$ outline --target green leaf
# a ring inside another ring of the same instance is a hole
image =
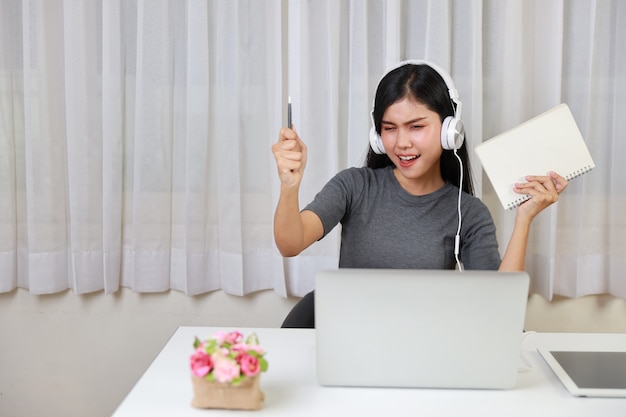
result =
[[[259,341],[258,337],[256,333],[253,333],[249,335],[245,343],[249,345],[259,345]]]
[[[262,357],[259,357],[259,364],[261,371],[262,372],[263,372],[267,371],[268,367],[268,363],[266,359]]]
[[[195,350],[196,349],[201,345],[200,344],[202,343],[198,337],[196,335],[193,346]]]
[[[217,349],[218,348],[217,341],[213,339],[210,339],[206,345],[206,352],[210,354],[214,353]]]

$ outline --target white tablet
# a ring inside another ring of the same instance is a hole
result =
[[[538,351],[554,372],[560,381],[572,395],[582,397],[626,397],[626,351],[587,351],[553,350],[539,348]]]

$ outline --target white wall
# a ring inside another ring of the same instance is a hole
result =
[[[188,297],[178,292],[151,294],[140,294],[124,289],[113,295],[95,294],[77,297],[73,292],[44,296],[33,296],[23,289],[0,296],[0,417],[110,416],[179,325],[203,325],[229,328],[250,327],[279,327],[295,300],[284,299],[271,292],[260,292],[244,298],[227,295],[221,291],[194,297]],[[190,339],[190,352],[194,343]]]
[[[526,318],[526,329],[544,332],[561,332],[626,333],[626,300],[607,295],[588,296],[576,299],[555,296],[551,303],[541,296],[534,294],[529,299]]]
[[[177,327],[181,325],[201,325],[221,327],[227,330],[243,327],[278,327],[296,300],[282,298],[271,292],[261,292],[242,298],[216,292],[191,298],[177,292],[153,294],[136,294],[126,288],[113,295],[96,294],[77,296],[70,292],[46,296],[32,296],[22,289],[0,296],[0,416],[20,417],[93,416],[110,416],[148,366]],[[529,302],[526,329],[542,331],[626,332],[626,301],[607,296],[587,297],[580,299],[557,299],[550,303],[538,296],[531,296]]]

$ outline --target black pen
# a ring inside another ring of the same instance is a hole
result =
[[[292,109],[291,102],[291,98],[289,95],[288,100],[288,107],[287,111],[288,123],[288,128],[291,129],[292,127]]]

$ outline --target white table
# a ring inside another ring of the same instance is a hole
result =
[[[539,346],[560,349],[587,348],[594,349],[621,346],[626,350],[626,334],[558,334],[530,333],[524,337],[522,355],[531,367],[520,371],[516,388],[512,390],[463,390],[364,388],[332,388],[319,386],[316,381],[315,331],[300,329],[268,329],[189,327],[180,327],[114,413],[114,417],[161,416],[235,416],[239,415],[304,416],[481,416],[591,416],[595,417],[626,416],[626,399],[606,398],[575,398],[568,393],[536,351]],[[205,338],[217,330],[238,330],[246,335],[256,331],[262,346],[266,349],[269,368],[261,377],[261,387],[266,397],[263,409],[259,411],[205,410],[192,408],[190,404],[192,396],[189,363],[194,337]]]

